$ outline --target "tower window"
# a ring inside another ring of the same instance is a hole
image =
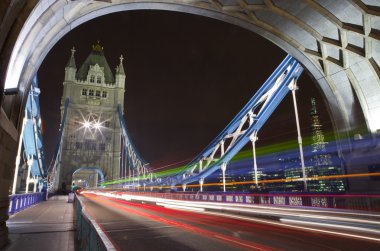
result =
[[[109,128],[110,126],[110,121],[105,121],[105,127]]]
[[[96,97],[100,97],[100,91],[98,90],[96,90]]]
[[[89,92],[89,96],[94,96],[94,90],[91,90],[90,88]]]
[[[100,84],[101,82],[101,76],[97,76],[97,83]]]
[[[86,139],[85,144],[84,146],[86,150],[96,150],[96,145],[95,141],[91,140],[87,140]]]
[[[96,76],[92,75],[90,77],[90,82],[93,83],[95,82],[95,77]]]
[[[87,89],[82,89],[82,95],[87,95]]]
[[[99,150],[105,151],[104,150],[106,149],[105,144],[106,143],[99,143]]]
[[[107,92],[105,91],[102,92],[102,97],[105,98],[107,97]]]
[[[82,142],[75,142],[75,148],[78,149],[82,149]]]

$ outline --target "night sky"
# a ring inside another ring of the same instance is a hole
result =
[[[126,75],[125,111],[127,126],[133,141],[141,154],[152,166],[157,167],[181,161],[188,162],[204,148],[208,145],[241,109],[285,57],[286,53],[272,43],[249,31],[220,21],[189,14],[161,11],[129,11],[104,16],[83,24],[69,33],[56,44],[47,56],[40,68],[38,75],[41,92],[41,111],[44,122],[44,133],[45,151],[49,162],[57,143],[64,70],[71,54],[70,50],[74,45],[76,49],[75,59],[78,69],[90,52],[92,44],[99,40],[104,48],[104,53],[112,70],[117,66],[121,53],[126,59],[124,63]],[[272,143],[276,140],[296,139],[296,129],[291,95],[288,95],[259,133],[258,147]],[[300,89],[298,95],[303,135],[310,135],[310,96],[316,97],[325,131],[331,129],[331,123],[316,85],[305,71],[298,82]]]

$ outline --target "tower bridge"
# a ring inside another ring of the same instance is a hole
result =
[[[220,0],[198,1],[165,0],[157,1],[103,0],[80,0],[76,1],[56,0],[25,1],[21,0],[5,0],[0,3],[0,88],[1,92],[0,135],[0,247],[5,245],[7,238],[7,228],[4,222],[8,219],[9,201],[8,196],[13,180],[17,155],[23,133],[25,113],[32,113],[34,144],[26,162],[28,169],[26,187],[28,191],[31,175],[35,184],[46,179],[46,170],[43,166],[43,157],[40,150],[39,125],[33,109],[28,111],[35,104],[28,99],[37,94],[33,79],[45,56],[58,40],[75,27],[94,18],[114,12],[147,9],[151,9],[182,12],[205,16],[237,25],[262,36],[282,48],[314,78],[322,91],[333,121],[340,156],[346,164],[349,189],[353,192],[379,193],[379,180],[363,174],[378,174],[379,164],[377,157],[379,152],[380,108],[379,104],[380,96],[380,5],[377,1],[365,0],[319,1],[312,0],[298,1],[272,0],[256,1]],[[95,44],[89,56],[79,69],[76,68],[74,48],[65,71],[64,93],[61,104],[62,119],[59,142],[47,181],[54,185],[52,189],[69,188],[74,174],[74,182],[91,177],[87,183],[96,184],[102,179],[128,178],[128,182],[138,176],[140,184],[162,187],[182,184],[185,191],[187,185],[198,181],[201,190],[205,178],[217,169],[222,169],[225,187],[225,172],[228,161],[246,142],[251,141],[255,150],[255,141],[260,124],[255,118],[261,114],[254,109],[268,104],[261,123],[265,123],[266,111],[272,111],[290,83],[298,77],[295,71],[281,71],[286,80],[276,77],[267,90],[254,98],[253,102],[216,139],[180,173],[171,176],[154,179],[130,140],[122,112],[125,75],[121,56],[115,76],[111,71],[99,44]],[[167,201],[158,202],[166,207],[189,208],[189,201],[195,201],[276,204],[291,206],[300,206],[323,207],[338,207],[343,200],[348,205],[370,205],[378,211],[376,195],[362,195],[350,197],[277,196],[206,195],[182,194],[176,199],[188,201],[180,205]],[[151,203],[150,195],[143,198],[129,194],[97,195],[85,195],[91,202],[86,202],[89,207],[95,201],[120,208],[135,215],[143,215],[128,202],[121,202],[125,206],[115,205],[115,200],[122,198],[139,200]],[[270,248],[227,236],[220,235],[224,240],[247,247],[266,249]],[[360,147],[363,136],[356,131],[363,123],[369,133],[369,143],[364,142],[364,148]],[[379,216],[360,215],[372,230],[378,228],[372,217]],[[279,212],[280,220],[300,223],[298,218],[283,218],[289,213]],[[306,216],[317,225],[323,223],[314,221],[327,215]],[[378,242],[380,238],[355,235],[355,237]],[[363,113],[364,121],[352,114],[356,108]],[[346,222],[342,225],[352,224],[351,220],[340,215],[338,219]],[[302,164],[304,188],[307,182],[304,164]],[[145,212],[144,214],[157,222],[164,221]],[[207,231],[198,229],[194,232],[213,235]],[[302,145],[299,139],[300,157],[302,161]],[[140,210],[153,210],[149,205]],[[182,224],[186,230],[195,228]],[[165,221],[175,226],[179,224],[172,221]],[[369,162],[365,165],[361,164],[364,158]],[[174,213],[164,210],[157,210],[162,213]],[[101,201],[95,196],[103,196]],[[247,124],[247,128],[239,127]]]
[[[51,173],[51,191],[69,191],[74,186],[96,187],[105,179],[110,180],[119,179],[122,175],[127,175],[126,171],[129,167],[128,175],[131,175],[131,168],[138,176],[146,173],[145,161],[139,156],[135,148],[131,146],[131,142],[125,126],[122,108],[124,104],[125,80],[125,73],[123,63],[123,56],[121,56],[114,76],[103,52],[103,48],[98,41],[93,47],[89,55],[77,70],[75,59],[75,49],[71,49],[71,56],[65,68],[64,88],[61,103],[61,119],[60,138],[57,149],[52,162]]]

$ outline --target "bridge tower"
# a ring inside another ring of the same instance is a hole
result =
[[[122,108],[124,103],[125,81],[125,74],[123,64],[123,58],[121,55],[119,64],[114,75],[104,55],[103,47],[98,42],[92,46],[90,54],[81,66],[77,69],[74,56],[75,52],[75,47],[71,51],[71,56],[65,70],[65,76],[63,84],[63,94],[61,102],[61,117],[64,117],[64,106],[67,99],[69,101],[66,118],[61,122],[65,124],[62,134],[62,146],[60,159],[60,163],[57,169],[54,186],[55,190],[68,190],[73,183],[81,185],[95,186],[98,182],[98,172],[103,173],[106,180],[116,179],[120,177],[121,132],[119,121],[118,108],[119,103]]]

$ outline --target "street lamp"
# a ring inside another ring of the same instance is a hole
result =
[[[101,126],[99,122],[95,122],[97,123],[94,123],[93,127],[96,129],[100,129]]]
[[[91,127],[91,123],[87,121],[86,120],[83,124],[84,127],[86,128],[90,128]]]

